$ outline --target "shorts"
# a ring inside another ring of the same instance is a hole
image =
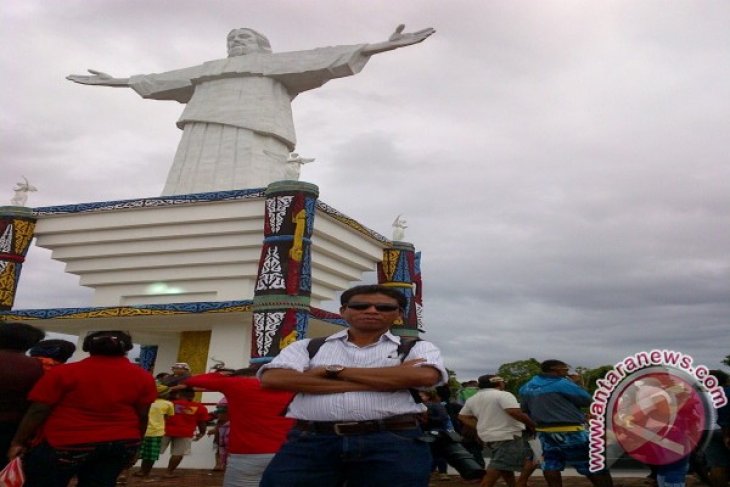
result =
[[[168,445],[170,445],[170,452],[171,456],[180,456],[189,455],[191,452],[192,438],[188,437],[173,437],[163,436],[161,444],[161,452],[164,453],[167,449]]]
[[[712,431],[709,442],[704,452],[707,464],[711,468],[723,467],[730,468],[730,449],[726,447],[723,441],[722,431],[718,429]]]
[[[521,471],[530,449],[523,437],[519,437],[510,440],[487,442],[486,445],[491,451],[491,459],[488,468],[490,469],[510,471]]]
[[[160,436],[155,437],[145,437],[143,438],[139,452],[140,459],[150,461],[154,461],[158,460],[160,455],[162,438],[164,438]]]
[[[561,471],[565,469],[566,464],[572,466],[582,475],[586,476],[600,474],[606,471],[594,472],[590,472],[589,467],[589,437],[587,431],[577,431],[573,432],[538,432],[543,452],[543,460],[542,467],[543,471]]]

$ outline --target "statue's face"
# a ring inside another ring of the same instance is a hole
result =
[[[228,53],[229,57],[244,55],[261,50],[256,35],[248,30],[242,29],[232,30],[227,39]]]

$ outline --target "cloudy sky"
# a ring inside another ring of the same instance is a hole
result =
[[[409,31],[432,26],[438,33],[420,45],[375,56],[358,76],[333,81],[296,99],[293,106],[301,154],[318,160],[302,169],[302,179],[319,185],[322,200],[388,237],[394,217],[402,212],[410,223],[405,236],[422,251],[427,337],[442,348],[448,365],[464,379],[496,369],[501,363],[530,358],[562,358],[573,365],[598,366],[647,348],[671,348],[693,355],[696,361],[715,368],[730,349],[730,3],[721,1],[391,1],[293,0],[269,1],[8,0],[0,4],[2,16],[2,186],[9,201],[15,181],[24,175],[41,190],[30,195],[29,206],[159,196],[180,135],[174,123],[183,108],[178,103],[142,100],[132,90],[78,86],[63,77],[93,68],[118,76],[170,70],[225,56],[225,37],[230,28],[248,26],[267,34],[275,51],[382,41],[402,22]],[[91,295],[43,249],[31,250],[16,301],[16,308],[86,306]]]

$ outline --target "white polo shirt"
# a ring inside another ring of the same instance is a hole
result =
[[[483,389],[467,400],[459,414],[477,417],[477,432],[482,441],[487,442],[512,440],[516,436],[521,436],[525,426],[522,422],[518,421],[505,412],[505,409],[520,409],[520,405],[514,395],[509,392],[496,389]]]

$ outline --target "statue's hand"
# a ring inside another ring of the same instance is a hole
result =
[[[436,29],[430,28],[423,29],[412,33],[404,33],[405,24],[400,24],[389,38],[389,42],[396,44],[398,47],[410,45],[422,42],[423,41],[434,33]]]
[[[124,78],[115,78],[108,74],[100,71],[89,69],[88,72],[92,74],[91,76],[87,75],[75,75],[73,74],[66,77],[66,79],[77,83],[91,85],[114,86],[126,86],[128,79]]]

